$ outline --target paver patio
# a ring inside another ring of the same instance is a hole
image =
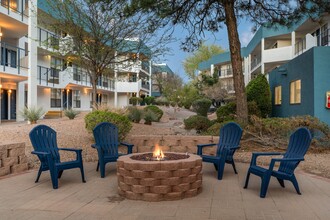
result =
[[[260,180],[257,176],[251,176],[248,190],[242,189],[248,164],[237,164],[239,174],[235,175],[230,166],[226,166],[223,181],[217,181],[216,173],[212,164],[203,163],[203,192],[195,197],[177,201],[149,202],[128,200],[117,196],[117,181],[115,164],[108,165],[106,171],[106,178],[101,179],[95,169],[96,163],[85,163],[85,171],[87,183],[81,183],[80,173],[78,169],[65,171],[59,183],[59,189],[53,191],[48,172],[43,172],[39,183],[34,183],[37,171],[33,171],[20,175],[8,177],[0,180],[0,219],[118,219],[122,220],[129,219],[188,219],[192,220],[211,219],[320,219],[329,219],[330,213],[330,180],[310,175],[298,170],[297,177],[302,192],[301,196],[297,194],[292,185],[288,182],[285,189],[281,188],[276,179],[272,178],[266,199],[259,198]]]

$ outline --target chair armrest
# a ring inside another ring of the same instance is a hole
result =
[[[32,151],[31,153],[36,155],[45,156],[50,155],[50,153],[46,152]]]
[[[231,147],[228,149],[232,150],[235,150],[240,148],[240,146],[235,146],[237,147]]]
[[[254,152],[252,153],[252,157],[251,161],[250,166],[252,165],[256,165],[257,157],[262,156],[272,156],[279,155],[283,155],[283,153],[277,152]]]
[[[83,150],[81,149],[67,148],[66,148],[57,148],[60,150],[69,151],[78,152]]]
[[[304,158],[272,158],[269,168],[269,170],[271,170],[272,171],[276,162],[283,162],[281,161],[288,162],[292,162],[296,161],[297,162],[304,161]]]
[[[132,152],[132,150],[134,146],[134,144],[130,144],[125,142],[120,142],[120,145],[126,146],[128,150],[128,154],[131,154]]]
[[[204,147],[214,146],[218,145],[215,143],[211,143],[209,144],[198,144],[197,147],[197,155],[203,156],[202,155],[202,151]]]

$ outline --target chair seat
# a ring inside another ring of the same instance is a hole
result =
[[[207,155],[202,155],[202,159],[204,162],[217,163],[218,163],[218,162],[220,159],[220,157]]]
[[[72,168],[77,167],[81,166],[80,165],[80,161],[76,160],[74,161],[67,161],[63,162],[55,163],[56,167],[60,168],[58,169],[63,169],[63,170]]]

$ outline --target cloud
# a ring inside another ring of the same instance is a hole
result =
[[[251,31],[244,31],[240,36],[241,45],[244,47],[247,46],[247,45],[250,41],[254,35],[255,34]]]

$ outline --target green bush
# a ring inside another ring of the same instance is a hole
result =
[[[261,117],[261,113],[259,108],[256,102],[254,101],[250,101],[246,104],[248,104],[248,114],[251,115],[255,115],[259,117]]]
[[[151,125],[153,121],[157,121],[158,117],[158,115],[153,111],[149,109],[144,112],[144,116],[145,124],[150,125]]]
[[[155,97],[151,96],[147,96],[149,97],[145,97],[144,100],[147,105],[151,105],[154,104],[155,100]]]
[[[95,127],[98,124],[102,122],[109,122],[115,124],[118,128],[119,138],[120,140],[124,140],[124,139],[131,129],[132,125],[128,117],[124,115],[119,115],[119,114],[107,111],[96,110],[94,111],[89,113],[85,116],[85,120],[86,128],[88,131],[92,131]]]
[[[247,99],[248,103],[250,101],[255,101],[260,111],[261,115],[261,117],[267,117],[271,115],[272,106],[271,101],[271,93],[269,84],[265,75],[261,74],[259,74],[256,78],[250,81],[246,88]]]
[[[128,117],[132,122],[139,123],[142,118],[143,114],[143,111],[135,107],[129,107],[128,109],[128,113],[127,115]]]
[[[79,113],[80,115],[80,112],[75,110],[71,108],[70,109],[66,109],[64,112],[64,115],[67,117],[71,120],[75,118]]]
[[[236,110],[236,103],[234,102],[229,102],[229,103],[223,106],[219,107],[216,111],[217,118],[218,122],[222,122],[232,120],[235,118]]]
[[[171,100],[170,104],[173,108],[174,107],[176,106],[176,102],[172,101]]]
[[[194,115],[184,120],[185,128],[185,129],[189,130],[194,129],[198,132],[196,133],[200,133],[207,130],[210,127],[211,123],[209,119],[207,117],[198,115]]]
[[[44,111],[42,107],[36,108],[38,107],[33,107],[29,108],[25,107],[20,113],[22,117],[26,120],[27,120],[32,124],[38,123],[37,122],[45,112]]]
[[[207,113],[212,103],[211,100],[204,98],[200,99],[198,99],[193,102],[192,105],[193,109],[195,110],[198,115],[205,116],[206,118],[207,114]]]
[[[157,117],[155,121],[158,122],[159,122],[163,114],[163,112],[159,107],[154,105],[149,105],[151,106],[146,106],[144,109],[145,113],[146,112],[149,110],[155,113]]]
[[[135,106],[138,104],[140,104],[142,100],[142,98],[138,97],[131,97],[129,100],[132,105]]]
[[[182,102],[184,108],[189,110],[192,104],[192,101],[188,100],[186,100]]]

